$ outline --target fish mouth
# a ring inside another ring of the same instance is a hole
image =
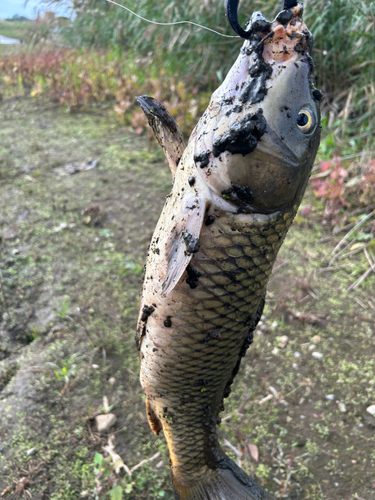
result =
[[[310,53],[312,48],[313,38],[302,18],[303,10],[302,4],[298,4],[291,9],[281,11],[270,26],[270,31],[262,39],[260,43],[264,46],[263,53],[264,62],[273,63],[284,63],[292,60],[297,57],[300,53]]]
[[[311,36],[302,19],[303,9],[303,5],[295,0],[283,0],[281,6],[281,10],[272,22],[267,21],[260,12],[254,12],[245,29],[241,27],[238,21],[238,8],[239,0],[225,0],[225,5],[226,15],[233,30],[241,37],[248,40],[258,36],[260,37],[260,44],[272,40],[277,43],[287,43],[287,47],[291,45],[290,40],[299,43],[306,41],[306,35]],[[279,55],[283,58],[282,54],[286,55],[284,47],[280,50]]]

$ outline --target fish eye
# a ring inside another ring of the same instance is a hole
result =
[[[297,125],[301,132],[305,134],[309,134],[314,129],[315,125],[315,119],[312,112],[308,109],[306,108],[302,108],[299,112],[297,118]]]

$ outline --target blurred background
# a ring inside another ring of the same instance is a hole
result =
[[[237,53],[242,41],[222,38],[202,29],[187,25],[164,27],[146,23],[125,10],[103,0],[55,0],[45,3],[34,0],[3,0],[0,13],[3,18],[0,34],[22,40],[24,45],[15,49],[34,59],[32,73],[25,75],[23,65],[17,65],[17,71],[13,71],[11,58],[6,58],[1,67],[6,92],[11,94],[13,85],[35,88],[31,91],[49,93],[61,99],[70,107],[80,107],[104,100],[116,99],[119,118],[125,119],[133,104],[132,96],[127,87],[130,73],[134,81],[145,78],[149,90],[153,85],[163,90],[163,101],[167,102],[173,98],[164,89],[169,89],[172,81],[178,87],[177,98],[183,96],[184,101],[194,102],[192,113],[181,113],[181,126],[190,130],[196,117],[193,113],[196,105],[198,115],[206,104],[209,93],[222,81]],[[349,0],[334,0],[328,1],[308,0],[305,4],[305,21],[315,36],[314,56],[317,84],[324,92],[324,127],[332,130],[339,145],[345,138],[350,138],[350,147],[356,151],[373,141],[374,78],[375,66],[373,58],[374,36],[374,16],[370,1],[356,2]],[[175,2],[141,0],[128,3],[139,15],[155,21],[170,22],[181,20],[191,20],[225,34],[232,34],[225,20],[222,4],[212,0]],[[280,2],[273,0],[267,1],[255,0],[241,3],[239,14],[243,26],[254,10],[259,10],[271,20],[278,11]],[[73,87],[63,78],[73,78],[76,72],[82,74]],[[112,71],[100,72],[96,65],[109,65]],[[48,60],[48,71],[54,71],[53,83],[42,59]],[[95,75],[95,82],[86,82],[84,75]],[[78,58],[77,66],[68,62]],[[11,49],[2,47],[3,54]]]
[[[191,25],[163,26],[148,23],[104,0],[1,1],[0,10],[0,494],[6,498],[62,499],[172,499],[165,441],[150,434],[145,416],[144,397],[138,381],[138,364],[134,335],[142,270],[148,245],[171,181],[169,170],[140,109],[135,105],[135,95],[149,94],[164,103],[187,138],[240,51],[242,40],[226,38]],[[226,452],[278,499],[309,500],[370,500],[375,490],[375,299],[375,10],[371,0],[305,0],[304,20],[316,39],[312,55],[316,66],[316,86],[323,91],[321,144],[307,193],[279,256],[268,288],[266,309],[221,417],[220,436]],[[231,36],[221,0],[118,0],[144,18],[162,22],[190,20]],[[239,11],[242,26],[256,9],[272,20],[281,7],[278,0],[242,0]]]

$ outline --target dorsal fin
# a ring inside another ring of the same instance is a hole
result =
[[[141,96],[136,98],[136,100],[144,112],[153,131],[155,136],[164,152],[170,167],[173,176],[174,176],[179,162],[186,147],[181,130],[179,128],[174,119],[163,105],[155,99],[149,96]]]

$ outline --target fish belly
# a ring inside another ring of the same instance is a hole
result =
[[[181,280],[166,297],[154,293],[148,297],[146,288],[145,303],[152,303],[153,311],[148,318],[140,349],[141,365],[141,382],[147,396],[153,418],[160,422],[166,437],[170,453],[173,478],[188,486],[201,479],[217,466],[223,456],[216,438],[216,427],[219,412],[223,410],[223,400],[230,392],[229,388],[238,369],[241,358],[252,341],[252,333],[261,314],[266,287],[276,256],[297,209],[296,205],[288,210],[268,215],[260,214],[234,214],[216,211],[214,223],[202,228],[199,252],[195,254]],[[146,274],[155,274],[159,270],[147,268]]]

